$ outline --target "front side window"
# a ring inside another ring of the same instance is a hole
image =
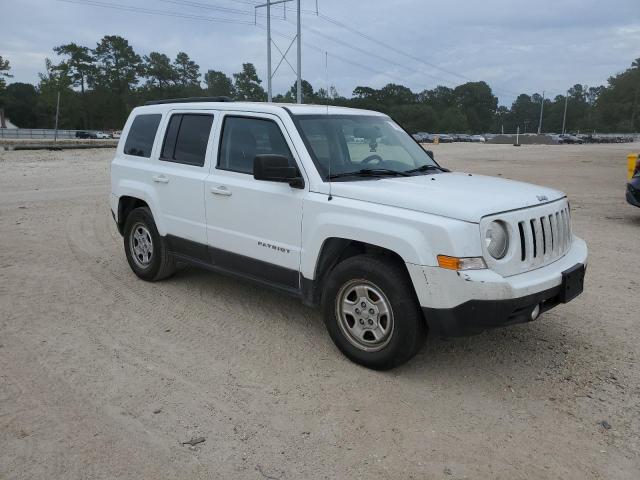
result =
[[[129,130],[124,148],[124,154],[148,158],[151,156],[151,152],[162,114],[145,114],[136,116]]]
[[[295,119],[302,136],[322,177],[326,179],[338,175],[347,178],[351,172],[358,173],[363,170],[386,173],[413,174],[415,170],[429,166],[438,167],[433,160],[405,131],[388,117],[369,115],[296,115]]]
[[[287,157],[291,166],[295,166],[295,162],[279,127],[274,121],[266,119],[242,117],[227,116],[224,121],[218,164],[218,168],[243,173],[252,174],[254,160],[257,155],[264,154],[275,154]]]
[[[213,121],[213,116],[208,114],[174,114],[171,117],[166,130],[165,138],[160,159],[166,161],[196,166],[203,166],[205,162],[205,156],[212,125]]]

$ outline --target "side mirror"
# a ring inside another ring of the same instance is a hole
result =
[[[429,157],[431,157],[432,160],[435,160],[435,156],[432,150],[425,150]]]
[[[297,167],[289,165],[289,159],[283,155],[267,154],[257,155],[254,159],[254,166],[253,173],[254,179],[258,180],[287,183],[294,188],[304,188],[304,180],[300,175]]]

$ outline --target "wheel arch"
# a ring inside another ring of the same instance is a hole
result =
[[[312,279],[307,279],[303,274],[301,277],[304,302],[309,305],[319,305],[324,283],[325,283],[328,276],[337,265],[347,259],[358,255],[371,254],[382,257],[399,265],[406,272],[408,279],[410,277],[405,260],[396,252],[388,248],[370,243],[352,239],[337,237],[331,237],[325,239],[320,249],[317,259]]]
[[[114,201],[113,208],[116,215],[116,222],[121,233],[124,228],[126,217],[132,210],[141,206],[145,206],[150,209],[160,236],[166,236],[166,229],[156,193],[147,185],[142,184],[137,181],[124,180],[118,183],[117,188],[114,189]],[[117,211],[115,204],[117,198]]]
[[[118,229],[121,235],[125,234],[124,233],[124,226],[129,215],[134,209],[142,207],[146,207],[150,209],[149,205],[146,201],[134,196],[125,195],[118,198],[117,219],[117,223]]]

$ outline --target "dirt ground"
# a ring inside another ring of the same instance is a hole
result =
[[[413,362],[390,372],[372,372],[343,359],[326,334],[319,313],[290,298],[250,284],[190,268],[159,284],[142,283],[130,271],[108,207],[110,150],[0,152],[0,479],[228,478],[249,479],[381,478],[402,479],[636,479],[640,477],[640,211],[624,201],[626,153],[640,150],[640,145],[528,146],[453,144],[433,147],[438,161],[450,168],[518,179],[555,187],[570,194],[575,233],[587,240],[591,255],[584,294],[570,304],[559,306],[532,323],[454,340],[431,338]],[[199,437],[207,440],[193,447],[181,443]]]

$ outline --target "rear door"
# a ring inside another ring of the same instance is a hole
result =
[[[211,259],[215,265],[275,284],[290,288],[299,288],[299,271],[301,244],[302,205],[305,189],[292,188],[288,183],[261,181],[253,179],[253,160],[257,154],[276,154],[288,156],[291,165],[299,167],[290,138],[277,116],[268,114],[226,112],[220,122],[220,139],[216,164],[206,182],[206,194],[207,234]]]
[[[206,258],[206,221],[204,198],[204,185],[209,169],[213,140],[211,134],[216,117],[213,110],[174,110],[169,112],[163,122],[164,127],[164,135],[161,147],[154,159],[151,178],[152,186],[156,191],[168,238],[172,249],[181,251],[188,250],[193,256]],[[203,256],[191,250],[190,247],[199,248],[200,253],[205,252]]]

